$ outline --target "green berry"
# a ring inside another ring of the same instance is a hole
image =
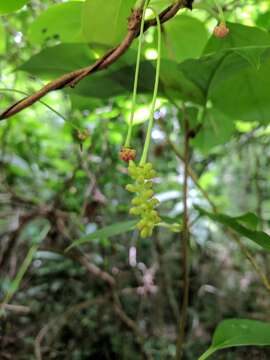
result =
[[[137,189],[134,185],[130,184],[129,184],[127,185],[126,186],[126,190],[130,192],[136,192],[137,190]]]

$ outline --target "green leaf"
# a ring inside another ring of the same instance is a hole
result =
[[[199,211],[202,216],[206,216],[214,221],[226,226],[227,226],[242,236],[246,237],[254,242],[261,247],[270,252],[270,236],[264,232],[260,231],[253,230],[254,226],[254,214],[252,221],[250,213],[243,215],[239,217],[231,217],[227,215],[221,214],[214,214],[207,211],[197,206],[194,207]],[[250,225],[248,227],[244,225]]]
[[[155,9],[156,11],[160,12],[171,5],[171,0],[152,0],[151,3],[151,7]]]
[[[198,360],[204,360],[206,359],[215,352],[219,350],[232,347],[245,346],[265,346],[270,345],[270,324],[264,322],[252,320],[238,319],[231,319],[223,321],[219,324],[214,334],[212,343],[210,347],[204,354],[200,356]]]
[[[94,53],[90,50],[86,44],[61,44],[59,45],[45,48],[39,54],[35,55],[22,65],[19,68],[19,70],[27,71],[34,75],[38,76],[42,78],[53,78],[59,76],[77,69],[88,65],[96,60]]]
[[[260,222],[260,219],[253,213],[249,212],[247,213],[242,215],[238,217],[235,217],[236,220],[249,228],[255,230],[257,229]]]
[[[270,104],[269,99],[270,77],[270,51],[269,49],[262,55],[260,68],[255,72],[253,66],[244,66],[242,59],[233,54],[227,55],[220,65],[211,82],[208,95],[214,106],[221,111],[237,120],[248,121],[257,121],[263,124],[268,124],[270,120]]]
[[[197,60],[188,60],[179,65],[179,69],[183,72],[188,79],[194,82],[203,92],[205,99],[205,103],[211,100],[212,106],[217,109],[234,120],[251,121],[249,122],[257,121],[263,124],[268,124],[270,117],[270,105],[268,93],[270,86],[270,49],[266,49],[261,58],[261,65],[259,69],[254,72],[254,67],[241,56],[234,51],[229,50],[216,53],[212,55],[205,56]]]
[[[204,50],[204,55],[208,55],[213,53],[222,51],[227,50],[232,50],[237,52],[247,58],[251,63],[255,63],[259,62],[259,59],[264,51],[270,44],[270,37],[269,33],[262,29],[255,27],[247,26],[240,24],[226,22],[226,26],[230,29],[229,35],[224,38],[218,38],[214,36],[211,37]]]
[[[256,20],[256,24],[261,27],[263,27],[269,30],[270,28],[270,11],[267,11],[263,13],[259,13],[259,14]]]
[[[162,54],[163,58],[167,58],[175,61],[179,63],[189,58],[196,58],[200,56],[208,39],[208,33],[206,28],[202,22],[190,16],[184,14],[175,17],[163,25],[163,39]]]
[[[204,116],[202,120],[202,126],[198,133],[191,143],[205,154],[209,153],[212,148],[218,145],[224,144],[229,141],[231,137],[234,132],[235,127],[233,119],[227,116],[221,112],[213,108],[211,109],[207,109]]]
[[[178,67],[177,63],[173,62],[169,60],[162,60],[162,63],[160,75],[161,82],[160,91],[169,99],[175,99],[177,102],[180,98],[186,101],[191,101],[198,104],[204,104],[204,95],[202,90],[192,81],[187,78],[184,74]]]
[[[82,20],[82,30],[85,37],[91,45],[98,44],[103,44],[113,46],[122,40],[127,32],[128,18],[131,14],[131,10],[136,1],[134,0],[113,0],[107,1],[105,7],[103,0],[86,0],[83,11]]]
[[[1,21],[0,23],[0,55],[4,54],[6,50],[6,34],[4,26]]]
[[[266,32],[258,28],[229,23],[230,33],[226,38],[220,39],[213,37],[210,39],[204,51],[204,56],[197,60],[189,60],[182,63],[179,67],[186,77],[202,89],[205,97],[205,103],[211,100],[212,106],[234,120],[251,121],[257,121],[263,124],[268,124],[269,120],[270,104],[268,99],[270,67],[270,35]]]
[[[45,237],[46,237],[51,227],[49,223],[47,222],[46,222],[42,229],[37,233],[33,236],[32,241],[33,244],[29,250],[25,258],[14,279],[11,283],[9,290],[7,292],[4,297],[3,304],[9,303],[12,298],[18,289],[21,283],[24,276],[32,262],[33,259],[37,251],[41,241],[43,241]],[[31,222],[27,227],[28,229],[31,228],[32,224]],[[1,311],[1,306],[0,305],[0,309]],[[1,316],[1,312],[0,313],[0,318]]]
[[[67,43],[78,42],[82,42],[82,36],[80,36],[81,30],[81,21],[83,2],[77,1],[71,1],[66,3],[58,4],[51,6],[38,17],[31,25],[29,29],[28,37],[30,41],[35,44],[43,44],[48,41],[52,39]]]
[[[112,225],[107,226],[94,232],[82,237],[79,239],[75,241],[68,247],[66,251],[68,251],[75,246],[79,246],[89,242],[96,239],[100,239],[113,236],[119,235],[126,232],[130,231],[134,229],[137,222],[137,220],[133,220],[133,221],[120,222]]]
[[[0,15],[10,13],[18,10],[24,6],[29,0],[1,0],[0,3]]]

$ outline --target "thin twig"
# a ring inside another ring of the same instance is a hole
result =
[[[265,288],[270,292],[270,283],[263,271],[257,263],[254,257],[251,253],[246,247],[238,235],[233,231],[229,229],[225,229],[225,233],[238,244],[242,253],[243,253],[254,269],[261,281]],[[199,183],[199,181],[195,173],[189,165],[188,169],[188,173],[191,178],[196,186],[200,191],[204,197],[208,202],[212,209],[215,214],[219,214],[219,210],[211,199],[208,193]],[[184,162],[184,158],[175,145],[170,139],[168,135],[165,132],[167,142],[171,147],[174,152],[179,159]]]
[[[189,299],[189,290],[190,286],[189,271],[189,225],[188,202],[188,183],[189,149],[189,142],[190,138],[189,133],[189,122],[184,111],[184,113],[184,154],[183,158],[184,160],[184,170],[183,193],[183,211],[182,230],[181,234],[182,256],[183,281],[183,296],[181,309],[180,314],[179,331],[177,339],[176,356],[176,360],[181,360],[183,353],[183,348],[185,341],[185,334],[187,319],[187,315]]]
[[[61,248],[54,246],[43,246],[39,248],[42,250],[54,252],[71,259],[74,261],[79,263],[88,271],[89,275],[98,278],[106,283],[109,287],[112,300],[113,304],[113,309],[120,321],[124,324],[126,328],[134,334],[134,340],[140,349],[140,351],[144,360],[152,360],[152,356],[145,351],[144,346],[144,336],[136,322],[127,315],[122,306],[118,295],[116,286],[116,282],[113,276],[107,272],[104,271],[94,264],[90,262],[86,255],[82,254],[79,250],[72,249],[68,252]]]

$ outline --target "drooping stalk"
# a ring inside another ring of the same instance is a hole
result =
[[[154,115],[155,111],[158,92],[159,84],[160,71],[161,59],[161,24],[160,19],[158,14],[155,10],[151,8],[151,9],[155,16],[157,23],[158,40],[157,51],[158,56],[157,58],[156,73],[154,89],[153,96],[150,113],[150,117],[147,132],[145,143],[142,156],[141,158],[140,165],[142,165],[146,163],[150,145],[151,139],[151,135],[154,123]]]
[[[218,0],[214,0],[217,8],[218,9],[219,17],[222,23],[225,23],[226,22],[225,19],[224,13],[222,8],[220,4],[219,5]]]
[[[183,280],[183,288],[182,303],[180,311],[180,317],[176,350],[176,360],[182,360],[183,356],[183,348],[185,343],[187,316],[189,300],[189,290],[190,286],[189,269],[189,225],[188,202],[188,183],[189,155],[189,142],[190,138],[189,133],[189,123],[184,110],[184,126],[185,130],[184,145],[184,172],[183,195],[183,224],[181,236],[182,250],[182,258]]]
[[[138,83],[140,67],[140,63],[142,46],[142,42],[144,30],[145,18],[146,11],[150,0],[140,0],[135,6],[135,8],[140,8],[143,6],[142,18],[141,23],[140,29],[139,40],[136,63],[134,82],[131,111],[129,123],[128,132],[124,147],[126,148],[130,147],[130,145],[132,134],[133,126],[135,111],[137,95],[138,87]]]

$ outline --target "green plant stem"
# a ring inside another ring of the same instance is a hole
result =
[[[150,113],[150,117],[147,132],[145,143],[142,156],[140,161],[140,165],[142,165],[146,163],[150,145],[151,139],[151,135],[154,122],[154,115],[155,111],[158,92],[159,84],[160,71],[161,61],[161,24],[158,13],[153,9],[151,7],[151,9],[155,16],[157,23],[158,40],[157,51],[158,55],[156,69],[156,73],[154,89],[153,96]]]
[[[141,8],[143,5],[142,20],[141,18],[140,32],[138,42],[139,40],[137,55],[135,73],[133,92],[132,101],[132,105],[130,118],[127,137],[125,143],[124,147],[128,148],[130,146],[132,134],[133,126],[135,111],[137,95],[138,87],[138,83],[140,67],[140,63],[142,46],[142,41],[144,32],[145,16],[148,4],[149,4],[150,0],[146,0],[148,1],[140,1],[141,5],[137,7],[136,5],[135,8]]]
[[[189,122],[184,111],[184,127],[185,131],[184,142],[184,172],[183,195],[183,219],[181,237],[180,241],[182,245],[182,261],[181,265],[183,270],[183,285],[182,300],[182,304],[180,312],[179,331],[177,340],[176,353],[176,360],[180,360],[182,359],[184,343],[185,343],[185,334],[187,319],[187,315],[189,299],[189,290],[190,286],[189,271],[189,229],[188,198],[188,183],[189,149]]]
[[[72,127],[78,131],[80,130],[78,127],[73,124],[63,115],[58,111],[49,105],[45,102],[41,100],[38,100],[38,102],[47,108],[51,111],[56,115],[64,120],[64,121],[69,123]],[[27,92],[20,90],[12,88],[0,88],[0,92],[11,92],[19,94],[26,96],[30,96]]]
[[[215,0],[215,3],[218,10],[219,16],[221,22],[223,23],[227,22],[225,20],[224,13],[222,9],[222,8],[218,2],[218,0]]]

